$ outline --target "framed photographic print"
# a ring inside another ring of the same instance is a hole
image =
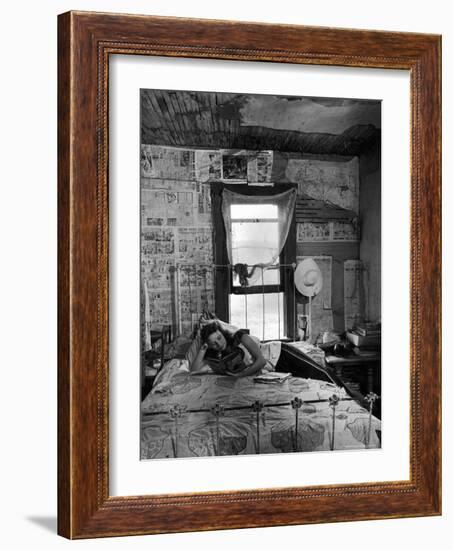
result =
[[[59,534],[78,538],[431,515],[440,514],[440,37],[431,35],[77,12],[59,16]]]

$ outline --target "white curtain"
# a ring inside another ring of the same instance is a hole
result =
[[[226,240],[229,264],[244,263],[250,266],[255,265],[263,267],[272,265],[278,258],[285,244],[293,217],[296,199],[296,188],[278,194],[262,196],[238,194],[225,188],[222,193],[222,211],[226,232]],[[241,224],[235,223],[232,217],[232,205],[244,205],[248,208],[242,208],[246,218]],[[264,209],[258,207],[262,205],[273,205],[277,207],[274,217],[268,213],[273,211],[272,208]],[[261,277],[261,273],[256,273],[250,280],[250,284],[256,284],[257,276]],[[253,224],[253,217],[260,218],[260,224]],[[269,230],[275,228],[275,224],[278,224],[278,231]],[[266,211],[264,219],[260,213]],[[233,228],[236,232],[233,240]]]

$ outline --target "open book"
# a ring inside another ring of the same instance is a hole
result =
[[[231,352],[220,359],[212,358],[211,357],[206,360],[208,364],[216,374],[236,374],[247,368],[243,360],[244,356],[244,352],[241,348],[237,347]]]

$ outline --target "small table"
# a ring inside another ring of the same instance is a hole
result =
[[[351,387],[348,388],[345,374],[345,370],[352,372],[351,381],[355,382],[360,384],[360,379],[362,374],[366,374],[365,387],[365,394],[374,393],[381,397],[380,367],[381,361],[380,351],[373,355],[360,356],[356,355],[342,357],[334,355],[326,355],[325,359],[327,367],[330,370],[338,377],[347,388],[350,394],[362,404],[367,409],[368,405],[364,398],[364,393],[361,387],[359,392]],[[381,400],[378,400],[372,412],[379,418],[381,417]]]
[[[345,369],[347,368],[354,371],[366,369],[366,393],[374,392],[380,394],[380,376],[379,381],[375,379],[375,371],[378,371],[380,364],[380,352],[373,355],[360,356],[356,355],[342,357],[334,355],[326,355],[325,360],[327,365],[332,368],[337,376],[342,379]]]

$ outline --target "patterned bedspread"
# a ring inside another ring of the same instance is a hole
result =
[[[185,457],[350,449],[380,448],[380,421],[345,394],[344,389],[324,381],[292,377],[280,384],[265,384],[253,381],[253,377],[236,378],[211,374],[189,374],[185,361],[171,360],[160,372],[150,393],[142,403],[142,426],[141,459],[175,457]],[[335,395],[341,399],[334,407],[329,398]]]

